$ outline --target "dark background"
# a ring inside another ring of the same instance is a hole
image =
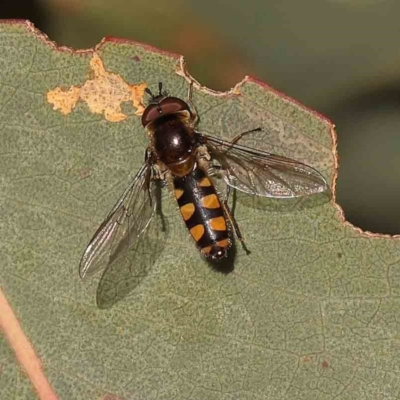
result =
[[[133,39],[184,55],[190,72],[201,84],[217,90],[228,90],[246,75],[256,76],[278,90],[329,117],[337,126],[340,163],[337,196],[348,220],[363,229],[375,232],[400,234],[400,51],[399,47],[400,37],[400,2],[396,0],[305,0],[298,2],[291,0],[249,0],[245,2],[237,0],[168,1],[120,0],[53,0],[27,1],[16,0],[0,2],[0,18],[27,18],[59,44],[78,49],[92,47],[107,35]]]

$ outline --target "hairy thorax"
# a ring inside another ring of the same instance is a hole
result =
[[[168,115],[157,121],[157,123],[152,133],[152,143],[154,152],[157,154],[158,159],[168,167],[173,175],[183,176],[192,171],[195,161],[195,151],[197,143],[195,130],[177,115]]]

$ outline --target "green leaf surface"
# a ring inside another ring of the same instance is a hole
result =
[[[235,214],[252,254],[246,255],[238,245],[234,269],[229,275],[214,271],[201,257],[182,222],[174,199],[165,189],[163,209],[171,229],[162,252],[139,286],[108,310],[100,310],[95,302],[99,276],[83,281],[77,276],[80,258],[90,238],[141,165],[147,138],[131,102],[125,101],[120,108],[127,118],[118,122],[108,121],[103,114],[94,114],[83,100],[66,116],[46,100],[49,91],[59,88],[80,87],[94,76],[90,64],[95,51],[77,52],[54,47],[29,25],[21,22],[0,23],[0,222],[1,286],[42,362],[45,373],[60,399],[100,399],[108,395],[126,399],[254,400],[269,399],[394,399],[400,396],[400,284],[400,244],[398,238],[364,234],[343,221],[342,213],[333,201],[315,205],[282,207],[282,202],[261,201],[255,204],[239,195]],[[266,132],[254,146],[303,161],[320,170],[331,183],[335,173],[335,148],[333,128],[328,121],[249,77],[228,94],[214,93],[203,88],[195,90],[193,100],[200,117],[199,130],[227,137],[261,125]],[[189,79],[179,57],[128,41],[107,40],[95,49],[106,69],[130,84],[145,83],[155,90],[160,80],[171,94],[186,99]],[[0,348],[0,398],[34,398],[25,378],[19,371],[4,341]]]
[[[27,378],[15,360],[12,350],[10,349],[6,340],[0,337],[0,399],[33,400],[37,399],[36,395],[29,380]]]

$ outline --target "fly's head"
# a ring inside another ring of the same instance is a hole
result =
[[[162,90],[162,84],[160,81],[159,86],[159,91],[158,95],[154,95],[150,90],[151,89],[146,88],[146,91],[151,97],[150,101],[145,110],[142,116],[142,126],[147,127],[161,117],[167,116],[168,115],[185,116],[190,119],[193,116],[187,103],[181,99],[176,97],[169,96],[167,92]]]

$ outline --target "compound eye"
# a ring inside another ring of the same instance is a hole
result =
[[[142,125],[145,127],[151,122],[158,118],[162,112],[162,108],[157,104],[149,104],[151,105],[147,106],[142,116]]]
[[[181,111],[190,111],[188,104],[182,100],[178,98],[174,97],[167,97],[156,103],[150,103],[145,110],[142,116],[142,123],[144,127],[155,120],[161,116],[166,115],[173,114],[177,113]]]
[[[186,110],[189,110],[187,103],[180,99],[175,97],[167,97],[160,102],[159,106],[160,106],[162,110],[162,114],[171,114]]]

